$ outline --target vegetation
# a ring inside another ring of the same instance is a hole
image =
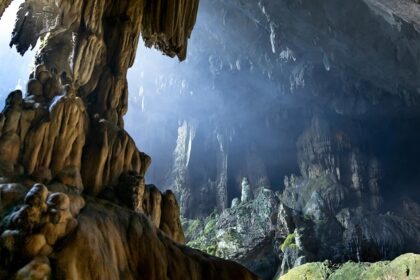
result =
[[[289,234],[281,245],[280,248],[282,252],[285,252],[286,249],[290,247],[296,247],[297,249],[295,238],[296,238],[296,234],[294,233],[290,234]]]
[[[371,264],[369,263],[359,263],[349,262],[337,267],[333,266],[329,262],[317,263],[308,263],[291,270],[286,274],[277,279],[279,280],[298,280],[302,279],[311,280],[351,280],[355,279],[372,280],[404,280],[413,280],[420,279],[420,255],[412,254],[405,254],[392,261],[384,261]]]

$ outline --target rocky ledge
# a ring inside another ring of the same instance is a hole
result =
[[[397,280],[408,279],[420,279],[420,255],[410,254],[405,254],[391,261],[386,261],[374,263],[360,263],[348,262],[338,266],[332,266],[329,262],[319,263],[309,263],[293,269],[286,274],[277,280],[298,280],[302,279],[311,280],[328,280],[361,279],[369,280],[372,279],[393,279]]]
[[[382,206],[382,197],[379,190],[381,175],[380,164],[376,158],[369,154],[349,135],[356,135],[347,131],[352,129],[350,125],[337,127],[316,115],[299,138],[297,145],[301,177],[293,174],[285,177],[282,191],[274,191],[267,185],[250,185],[246,177],[242,182],[242,190],[241,197],[232,199],[231,207],[220,212],[215,212],[206,218],[193,220],[183,219],[183,223],[187,244],[211,254],[237,261],[264,279],[271,279],[286,274],[290,269],[309,262],[328,260],[335,264],[351,261],[360,262],[373,262],[392,259],[409,252],[420,253],[420,205],[408,197],[395,202],[399,207],[393,211],[386,211]]]

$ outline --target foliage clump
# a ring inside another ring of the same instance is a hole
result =
[[[286,249],[290,247],[296,248],[297,250],[296,240],[295,242],[296,236],[296,234],[294,233],[290,233],[292,234],[289,234],[281,245],[280,248],[282,252],[285,252]]]

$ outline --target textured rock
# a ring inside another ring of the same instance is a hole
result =
[[[391,261],[380,262],[376,263],[355,263],[351,262],[345,263],[339,266],[332,266],[329,262],[319,263],[309,263],[291,270],[290,272],[276,279],[283,280],[294,279],[292,280],[307,279],[322,280],[332,279],[336,280],[341,279],[364,279],[368,280],[373,279],[393,279],[397,280],[402,279],[416,279],[420,277],[420,272],[419,268],[420,256],[413,254],[405,254]]]
[[[255,199],[243,202],[236,206],[225,210],[218,215],[214,214],[201,221],[184,221],[187,244],[193,247],[204,251],[210,254],[238,261],[250,269],[264,279],[268,279],[274,275],[277,262],[277,257],[273,252],[274,235],[276,220],[275,214],[278,206],[278,199],[272,191],[268,189],[262,188],[258,190]]]
[[[175,5],[175,3],[159,0],[155,1],[146,1],[145,14],[142,23],[142,34],[147,46],[155,46],[172,57],[176,55],[182,60],[186,59],[187,49],[187,41],[190,36],[196,20],[199,1],[197,0],[183,0]],[[187,7],[185,8],[180,11],[180,7]]]
[[[90,111],[91,115],[97,114],[123,128],[123,116],[127,110],[128,91],[126,78],[127,70],[134,62],[139,36],[141,30],[147,45],[157,47],[167,54],[173,56],[177,55],[182,60],[186,58],[187,41],[190,36],[194,25],[198,7],[198,0],[186,0],[178,3],[168,4],[163,1],[107,1],[99,0],[86,2],[80,1],[27,1],[20,8],[11,44],[16,46],[18,51],[22,54],[26,52],[29,47],[35,46],[40,36],[44,43],[37,56],[37,62],[46,64],[50,68],[54,68],[59,75],[63,75],[70,79],[81,94],[94,102]],[[39,71],[35,77],[45,83],[50,79],[47,72]],[[43,37],[45,30],[49,30],[48,35]],[[49,89],[47,96],[53,95]],[[77,36],[72,36],[73,31]]]
[[[80,170],[82,152],[85,142],[87,123],[87,117],[84,105],[80,98],[75,96],[72,88],[69,87],[64,90],[63,95],[56,97],[49,105],[47,113],[48,119],[43,119],[32,125],[26,135],[21,135],[25,140],[24,144],[23,163],[26,171],[30,174],[40,167],[45,167],[50,168],[53,175],[57,174],[61,170],[68,166],[74,166]]]
[[[239,198],[234,198],[231,203],[231,207],[229,208],[233,208],[239,205],[240,201]]]
[[[0,4],[0,17],[1,17],[8,6],[9,6],[12,1],[13,0],[3,0],[5,1],[1,1]]]
[[[174,193],[168,191],[161,193],[154,185],[145,185],[144,176],[151,158],[138,150],[133,140],[124,129],[123,117],[127,110],[128,90],[126,75],[134,61],[141,30],[148,46],[154,45],[170,56],[177,56],[182,60],[186,58],[187,41],[194,25],[199,1],[189,0],[175,2],[134,0],[56,1],[24,1],[19,10],[11,42],[22,55],[41,40],[40,48],[36,56],[36,66],[30,77],[25,98],[20,91],[14,91],[7,98],[5,108],[0,116],[0,154],[2,182],[17,181],[24,184],[1,185],[0,200],[2,223],[0,229],[0,277],[7,279],[45,279],[49,278],[70,279],[201,279],[204,274],[213,279],[258,279],[238,264],[216,258],[178,244],[185,242],[179,216],[180,212]],[[0,14],[11,1],[1,1]],[[48,185],[35,184],[27,194],[26,186],[30,186],[37,181]],[[110,201],[106,202],[86,195],[99,196]]]
[[[178,123],[175,149],[172,152],[173,163],[171,169],[170,175],[167,179],[171,189],[173,189],[179,200],[182,215],[189,218],[197,216],[203,217],[209,215],[214,209],[214,204],[220,212],[228,207],[228,169],[229,147],[229,138],[225,134],[218,131],[214,131],[211,136],[211,143],[206,143],[206,153],[211,153],[212,161],[200,161],[209,166],[201,167],[209,170],[216,169],[212,177],[205,174],[201,180],[192,184],[191,173],[197,163],[191,164],[189,163],[194,160],[194,155],[192,151],[196,145],[202,145],[195,140],[197,136],[198,130],[197,124],[193,121],[183,121]]]
[[[135,212],[143,214],[150,218],[154,226],[160,229],[165,233],[173,240],[181,244],[185,242],[184,235],[180,219],[180,210],[174,194],[169,190],[163,193],[154,185],[145,185],[143,178],[144,177],[133,171],[127,173],[123,173],[120,177],[117,184],[109,188],[104,189],[100,195],[100,197],[126,207],[135,211]]]
[[[286,186],[283,193],[276,195],[272,190],[264,189],[252,200],[201,220],[183,221],[188,245],[215,255],[223,256],[240,262],[264,279],[271,279],[275,274],[279,277],[291,269],[307,262],[329,259],[336,264],[350,260],[357,261],[377,261],[396,257],[405,252],[419,252],[420,236],[418,223],[419,205],[412,201],[404,201],[404,209],[395,213],[382,213],[362,206],[352,198],[353,194],[338,182],[334,174],[310,178],[291,176],[285,180]],[[272,271],[272,267],[278,267],[278,271]],[[258,221],[264,221],[261,225]]]
[[[118,182],[121,174],[131,171],[136,172],[143,177],[150,163],[150,157],[138,150],[133,140],[128,133],[111,122],[104,119],[94,119],[92,124],[88,142],[86,147],[86,151],[83,156],[83,162],[82,175],[84,183],[87,187],[86,192],[92,194],[97,195],[102,191],[105,186],[109,186]]]
[[[381,201],[379,185],[381,178],[381,172],[378,161],[375,156],[369,154],[367,151],[363,151],[359,144],[362,140],[366,132],[350,123],[340,125],[326,121],[323,117],[315,115],[312,119],[310,125],[302,134],[299,138],[297,143],[298,153],[298,160],[301,173],[304,178],[315,179],[324,176],[330,177],[346,187],[349,191],[354,192],[354,199],[356,203],[361,203],[373,209],[378,209],[381,205]]]
[[[161,216],[159,228],[165,233],[169,236],[175,241],[179,243],[185,243],[185,238],[180,219],[180,210],[175,195],[170,191],[166,191],[162,197],[162,204],[161,208],[162,208]]]
[[[7,216],[2,225],[2,233],[0,239],[0,247],[2,254],[0,264],[2,268],[8,267],[8,271],[1,270],[7,280],[14,276],[18,279],[43,279],[49,275],[61,279],[137,279],[142,276],[151,279],[202,279],[202,275],[206,274],[212,279],[259,279],[237,264],[212,257],[174,242],[156,228],[146,216],[98,199],[89,198],[84,208],[74,216],[70,211],[72,202],[65,193],[49,193],[44,185],[35,185],[26,196],[24,205],[20,205]],[[167,194],[163,212],[165,216],[174,203],[173,195]],[[60,247],[53,246],[60,241]]]
[[[251,187],[246,177],[242,179],[241,188],[241,202],[244,203],[248,202],[253,199],[253,195]]]

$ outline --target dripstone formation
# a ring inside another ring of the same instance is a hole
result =
[[[181,245],[184,241],[178,204],[172,191],[161,193],[155,186],[145,185],[144,175],[151,162],[150,157],[138,150],[133,140],[124,129],[123,115],[127,112],[128,89],[126,76],[135,59],[137,44],[141,33],[147,46],[155,46],[167,55],[186,59],[187,41],[194,26],[198,5],[198,0],[167,1],[87,0],[68,1],[27,0],[20,7],[11,43],[21,55],[41,41],[40,48],[36,56],[36,66],[31,74],[25,91],[13,91],[7,98],[5,107],[0,116],[0,248],[0,279],[144,279],[258,279],[240,265],[213,257]],[[11,2],[0,0],[0,17]]]

